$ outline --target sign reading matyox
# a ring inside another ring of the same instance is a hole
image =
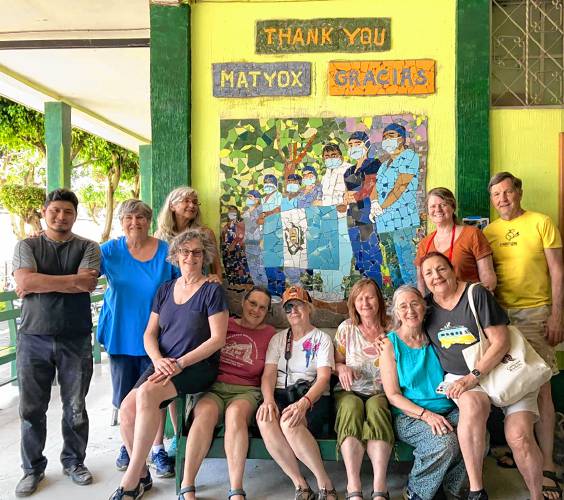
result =
[[[311,94],[311,63],[306,62],[256,63],[232,62],[234,63],[221,63],[213,64],[213,96],[218,97],[237,97],[235,98],[266,96],[306,96]]]

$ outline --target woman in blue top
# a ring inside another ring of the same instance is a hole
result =
[[[216,255],[215,246],[207,232],[196,229],[187,229],[173,240],[169,252],[169,260],[180,267],[181,275],[178,279],[166,282],[157,290],[144,336],[144,344],[152,363],[125,399],[120,410],[122,438],[131,457],[131,461],[118,489],[110,496],[111,500],[138,499],[153,485],[146,466],[146,459],[161,420],[160,409],[166,407],[175,397],[206,391],[215,380],[218,370],[220,349],[225,345],[228,319],[228,309],[225,293],[220,284],[209,282],[202,272],[204,265],[210,264]],[[183,488],[182,494],[193,490]]]
[[[141,375],[152,363],[143,346],[143,333],[149,319],[153,297],[161,284],[174,278],[179,275],[179,270],[167,261],[168,244],[148,235],[152,217],[152,209],[142,201],[135,199],[129,199],[121,204],[118,215],[124,235],[101,245],[101,274],[106,276],[108,284],[99,318],[97,333],[98,340],[104,347],[110,358],[111,374],[113,393],[112,401],[114,408],[119,408],[124,398],[131,390]],[[126,448],[122,445],[116,464],[119,470],[125,470],[130,462]],[[164,473],[160,476],[173,475],[173,470],[169,462],[165,461]],[[155,445],[162,445],[163,429],[156,436]]]
[[[390,332],[383,344],[383,349],[380,359],[380,371],[385,393],[391,405],[395,431],[399,439],[414,447],[414,463],[403,498],[409,500],[432,500],[442,484],[444,491],[455,498],[464,498],[468,488],[467,475],[455,430],[458,418],[458,411],[453,403],[437,390],[443,379],[444,373],[437,356],[422,327],[425,311],[425,302],[420,292],[414,287],[403,285],[398,288],[393,296],[392,311],[396,327],[395,331]]]

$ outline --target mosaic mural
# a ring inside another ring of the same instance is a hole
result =
[[[220,140],[222,255],[228,281],[232,285],[256,284],[268,287],[273,294],[281,295],[288,284],[298,283],[307,288],[317,300],[332,303],[345,301],[352,284],[363,276],[374,278],[381,285],[386,296],[390,297],[396,287],[405,283],[416,284],[414,261],[416,244],[423,235],[422,221],[427,155],[427,117],[418,115],[402,114],[351,118],[311,118],[222,120]]]

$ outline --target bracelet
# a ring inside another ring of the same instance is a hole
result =
[[[311,410],[313,408],[313,404],[310,398],[306,395],[303,396],[303,397],[309,404],[309,408],[310,406],[309,410]]]
[[[418,416],[419,419],[422,420],[422,417],[426,410],[425,407]]]

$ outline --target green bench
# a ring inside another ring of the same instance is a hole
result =
[[[16,345],[18,324],[17,321],[20,316],[21,312],[20,308],[17,302],[18,298],[15,291],[5,291],[0,293],[0,304],[4,304],[3,310],[0,310],[0,322],[7,322],[9,330],[9,344],[5,346],[0,346],[0,365],[11,363],[9,379],[0,383],[0,386],[17,381],[16,358]],[[97,325],[98,321],[98,314],[93,314],[93,358],[95,363],[101,363],[101,347],[96,338]],[[96,291],[91,294],[91,301],[93,305],[103,301],[104,291]],[[106,283],[106,279],[102,278],[98,280],[98,284],[105,287]]]
[[[185,452],[187,435],[189,430],[189,420],[186,415],[187,403],[187,398],[181,397],[176,398],[177,426],[177,451],[175,468],[177,492],[180,488],[183,474],[183,470],[185,459]],[[272,459],[263,441],[260,437],[252,436],[249,439],[249,449],[247,455],[248,459]],[[339,457],[336,450],[336,438],[331,439],[317,439],[323,461],[338,461]],[[405,443],[398,441],[395,445],[392,454],[392,459],[399,462],[413,461],[412,447]],[[206,458],[226,458],[224,448],[224,438],[217,431],[214,437]]]

